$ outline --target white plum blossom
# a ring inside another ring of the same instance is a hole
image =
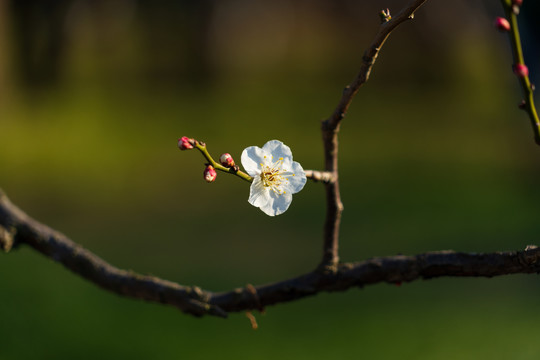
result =
[[[243,166],[246,171],[253,179],[250,189],[250,194],[248,202],[254,206],[258,207],[269,216],[273,216],[281,214],[287,210],[292,201],[292,195],[302,190],[307,180],[305,173],[301,165],[297,162],[293,161],[292,152],[288,146],[277,140],[268,141],[262,148],[255,146],[248,147],[244,150],[241,156],[241,161]]]

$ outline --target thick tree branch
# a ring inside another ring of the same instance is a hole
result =
[[[364,54],[360,71],[352,83],[345,88],[338,104],[331,116],[322,122],[321,127],[324,147],[325,161],[325,171],[332,174],[333,181],[325,183],[327,208],[324,229],[323,257],[320,267],[325,270],[335,271],[339,260],[339,230],[343,206],[340,195],[338,171],[338,140],[339,126],[359,88],[368,80],[371,70],[384,43],[392,31],[399,25],[407,20],[412,19],[416,10],[428,0],[413,0],[394,17],[386,15],[380,28],[374,39]]]
[[[64,235],[40,223],[31,218],[10,202],[6,195],[0,189],[0,226],[6,229],[12,229],[11,233],[16,235],[12,236],[11,245],[27,244],[48,257],[62,264],[72,271],[105,289],[121,295],[172,305],[187,313],[199,316],[205,314],[210,314],[225,317],[226,313],[217,307],[208,304],[206,294],[196,287],[187,287],[151,276],[142,275],[116,268],[69,239]]]
[[[236,290],[231,292],[214,294],[210,302],[229,312],[250,309],[255,309],[283,302],[291,301],[323,292],[343,291],[353,287],[361,288],[368,285],[384,282],[396,284],[422,279],[428,279],[448,276],[463,277],[492,277],[502,275],[521,273],[540,273],[540,249],[535,246],[528,246],[524,251],[512,252],[480,253],[462,253],[451,251],[432,252],[413,256],[396,256],[375,258],[361,262],[340,264],[335,273],[315,271],[286,281],[256,287],[257,298],[247,291]]]
[[[0,191],[0,228],[11,229],[8,236],[13,246],[24,244],[28,245],[55,261],[59,262],[78,275],[111,292],[128,297],[171,305],[195,316],[210,315],[226,317],[228,312],[251,310],[260,310],[269,305],[296,300],[322,292],[344,291],[352,287],[360,287],[381,282],[396,283],[447,276],[488,277],[520,273],[540,273],[540,250],[535,246],[529,246],[525,251],[470,254],[450,251],[434,252],[413,256],[396,256],[376,258],[356,263],[346,263],[338,265],[335,272],[322,272],[317,270],[298,277],[272,284],[263,285],[256,287],[250,285],[246,287],[223,293],[214,293],[195,287],[183,286],[173,282],[116,268],[69,239],[64,235],[32,219],[18,208]]]

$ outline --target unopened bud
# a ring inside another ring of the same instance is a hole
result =
[[[181,137],[183,138],[178,139],[178,146],[180,150],[184,150],[193,149],[193,147],[194,139],[189,138],[185,136]]]
[[[523,4],[523,0],[512,0],[512,4],[517,6],[521,6]]]
[[[497,29],[502,32],[505,32],[510,31],[510,24],[507,19],[501,17],[497,17],[495,20],[494,24]]]
[[[529,71],[527,66],[524,64],[515,64],[513,69],[515,74],[519,77],[524,78],[522,77],[526,77],[529,75]]]
[[[230,168],[228,167],[232,167],[236,164],[235,163],[232,157],[229,153],[225,153],[220,156],[220,163],[224,166]]]
[[[214,182],[217,176],[216,170],[215,170],[213,166],[209,165],[208,164],[203,173],[203,174],[205,181],[209,183]]]

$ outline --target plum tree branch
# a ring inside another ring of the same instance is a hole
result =
[[[370,45],[364,53],[360,70],[358,74],[351,84],[345,87],[339,103],[330,117],[321,123],[321,128],[324,148],[325,164],[325,171],[331,174],[332,181],[325,182],[326,198],[327,209],[323,233],[323,257],[319,268],[325,271],[336,271],[339,260],[339,231],[343,206],[341,198],[338,171],[338,140],[339,126],[359,88],[367,81],[381,48],[392,31],[403,22],[413,18],[415,11],[428,0],[413,0],[394,17],[391,17],[389,13],[385,13],[384,19],[377,34]]]
[[[184,312],[195,316],[212,315],[225,318],[228,313],[249,310],[261,310],[266,306],[295,300],[322,292],[343,291],[353,287],[361,288],[367,285],[384,282],[397,283],[448,276],[471,277],[489,277],[520,273],[540,273],[540,249],[535,246],[528,246],[524,251],[487,253],[463,253],[451,251],[430,252],[414,256],[394,256],[373,258],[362,262],[338,264],[335,272],[322,272],[317,270],[297,277],[271,284],[236,289],[226,292],[216,293],[203,290],[195,286],[185,286],[153,276],[143,275],[117,268],[58,232],[38,222],[27,215],[12,203],[0,189],[0,248],[4,248],[5,241],[10,241],[14,248],[24,244],[29,246],[95,284],[111,292],[127,297],[170,305],[178,308]]]
[[[325,171],[307,170],[306,177],[325,183],[327,203],[327,214],[324,227],[323,259],[319,267],[313,271],[303,275],[271,284],[241,288],[219,293],[203,290],[195,286],[186,286],[159,278],[120,269],[110,264],[64,235],[33,219],[13,204],[0,189],[0,248],[6,253],[24,244],[31,247],[97,285],[109,291],[123,296],[171,305],[189,314],[196,316],[211,315],[225,318],[229,312],[263,310],[266,306],[295,300],[322,292],[344,291],[353,287],[361,287],[382,282],[398,283],[449,276],[462,277],[489,277],[520,273],[540,273],[540,249],[532,245],[521,251],[486,253],[466,253],[450,251],[430,252],[413,256],[391,256],[374,258],[354,263],[339,263],[338,246],[340,220],[343,207],[340,196],[338,176],[338,134],[340,125],[355,95],[368,78],[381,48],[392,31],[400,24],[413,17],[415,11],[428,0],[412,0],[395,18],[384,12],[383,23],[371,44],[364,54],[359,74],[345,90],[334,112],[321,125],[325,154]],[[252,178],[234,168],[226,168],[219,164],[211,157],[203,143],[194,142],[190,145],[197,148],[216,169],[236,175],[250,182]]]

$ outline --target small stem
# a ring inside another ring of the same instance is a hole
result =
[[[195,140],[194,143],[194,147],[198,149],[210,164],[217,170],[238,176],[244,180],[251,183],[254,179],[252,177],[238,169],[238,166],[234,166],[229,168],[223,166],[219,163],[214,160],[208,152],[205,143]]]
[[[525,65],[516,13],[514,12],[513,7],[518,5],[512,5],[512,2],[507,0],[501,0],[506,16],[510,24],[510,30],[509,34],[513,57],[514,65],[519,64]],[[518,77],[524,96],[523,108],[529,116],[533,130],[535,141],[540,146],[540,120],[534,103],[533,88],[528,75]]]
[[[331,183],[335,181],[334,173],[326,171],[308,170],[304,170],[307,178],[312,180],[316,182]]]

